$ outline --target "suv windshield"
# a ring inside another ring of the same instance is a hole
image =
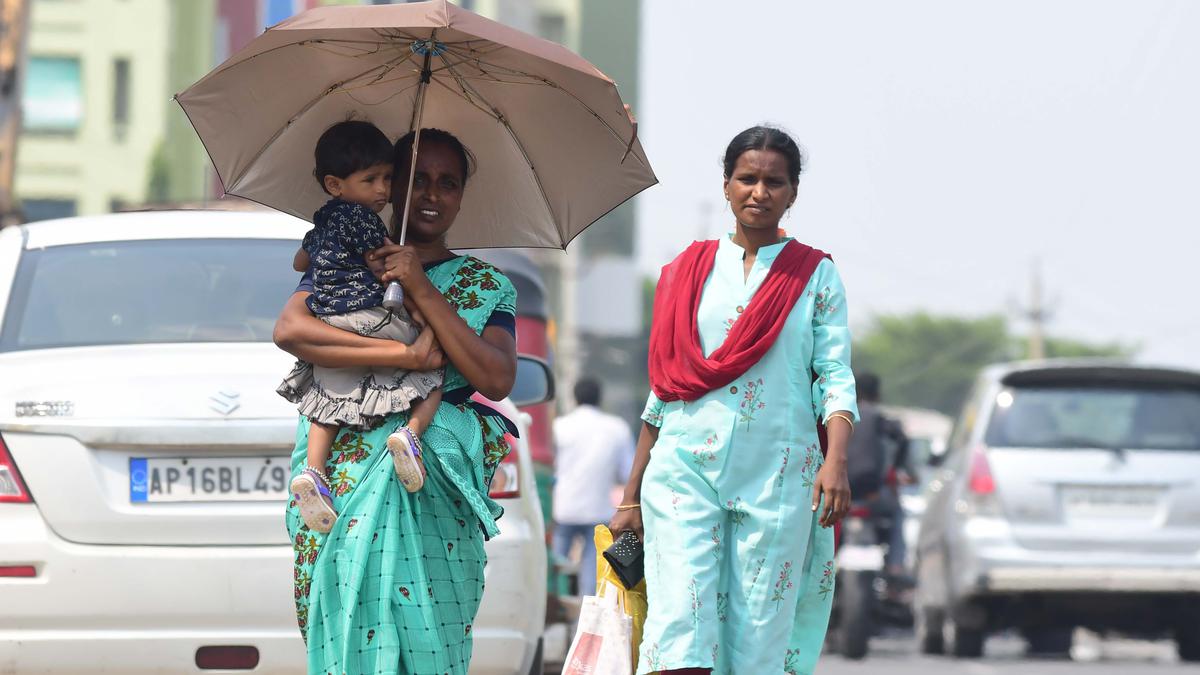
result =
[[[99,345],[195,342],[251,342],[271,340],[273,324],[299,278],[292,270],[292,258],[299,242],[285,239],[171,239],[161,240],[103,242],[53,247],[23,252],[0,334],[0,351]]]
[[[1200,450],[1200,391],[1178,388],[1128,387],[1019,387],[1006,389],[998,395],[985,440],[989,446],[1002,447],[1143,449]]]

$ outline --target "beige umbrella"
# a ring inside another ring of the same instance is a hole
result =
[[[442,1],[438,1],[378,6],[334,6],[311,9],[270,29],[176,98],[206,147],[226,191],[308,220],[327,198],[312,175],[314,143],[326,128],[353,115],[372,121],[393,139],[421,126],[445,129],[459,138],[478,157],[478,172],[472,177],[446,245],[452,248],[523,247],[564,248],[577,234],[618,205],[657,182],[614,83],[590,63],[561,45],[537,38]]]

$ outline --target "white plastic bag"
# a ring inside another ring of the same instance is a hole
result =
[[[585,596],[582,603],[577,631],[567,656],[562,675],[632,675],[631,653],[632,649],[632,619],[620,605],[618,590],[610,583],[606,583],[597,596]]]

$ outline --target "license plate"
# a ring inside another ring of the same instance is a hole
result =
[[[837,555],[837,565],[839,569],[859,571],[881,570],[884,566],[884,554],[883,547],[878,545],[863,546],[857,545],[845,545],[839,548]]]
[[[287,457],[252,457],[156,458],[130,458],[130,501],[135,503],[156,502],[222,501],[281,501],[287,498],[290,465]]]
[[[1066,515],[1073,518],[1096,519],[1143,519],[1153,517],[1157,510],[1160,489],[1154,488],[1107,486],[1074,486],[1063,488],[1062,493],[1063,504]]]

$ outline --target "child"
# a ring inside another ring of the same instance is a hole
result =
[[[308,271],[310,263],[314,289],[307,302],[310,310],[329,325],[369,336],[412,344],[420,332],[406,311],[393,312],[381,306],[384,289],[365,264],[365,252],[383,245],[387,230],[378,213],[389,203],[392,179],[393,149],[385,134],[367,121],[346,121],[330,127],[319,139],[315,151],[315,177],[331,199],[313,215],[314,228],[307,233],[293,263],[297,271]],[[409,492],[420,490],[424,482],[419,439],[436,413],[441,397],[442,371],[414,372],[368,367],[330,368],[299,362],[277,391],[295,404],[310,421],[306,467],[290,484],[304,522],[313,531],[329,532],[336,518],[325,470],[339,428],[369,429],[379,425],[387,415],[412,409],[408,423],[390,436],[387,442],[398,478]]]

